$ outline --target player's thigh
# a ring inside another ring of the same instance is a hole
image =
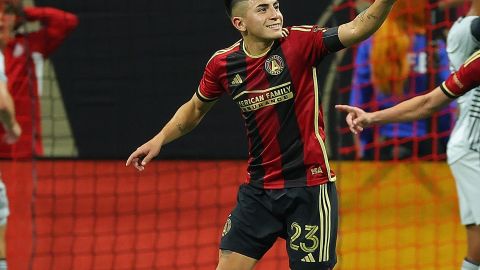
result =
[[[0,226],[0,259],[2,259],[6,257],[6,248],[5,237],[6,229],[7,225],[5,224],[1,225]]]
[[[290,266],[291,270],[321,270],[332,269],[336,263],[336,242],[338,223],[338,204],[335,183],[328,183],[314,187],[309,187],[295,191],[299,194],[288,194],[297,196],[294,209],[287,219],[287,234],[288,236],[286,240],[287,250],[289,256]]]
[[[237,205],[231,213],[225,224],[220,243],[220,249],[231,251],[258,260],[268,251],[275,242],[279,236],[284,234],[284,222],[273,215],[271,208],[272,203],[270,198],[267,194],[265,190],[258,189],[247,185],[242,185],[238,191]]]
[[[457,188],[462,224],[467,225],[473,224],[480,225],[480,153],[472,151],[462,158],[449,165],[454,176]]]
[[[232,251],[226,250],[219,250],[219,262],[216,270],[249,270],[253,269],[257,262],[257,260],[241,254]]]

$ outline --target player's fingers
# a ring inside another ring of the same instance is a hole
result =
[[[151,150],[143,159],[141,162],[141,165],[144,166],[150,162],[155,156],[155,155]]]
[[[354,134],[356,134],[354,135],[358,134],[357,130],[353,127],[349,127],[350,131]]]
[[[128,157],[128,158],[126,162],[125,166],[129,166],[134,158],[133,153]]]
[[[138,158],[143,155],[143,151],[139,148],[136,149],[138,150],[136,150],[131,154],[127,160],[126,165],[127,166],[129,166],[135,158]]]
[[[362,132],[364,130],[364,126],[361,119],[358,118],[353,120],[353,126],[352,126],[355,130],[357,134]]]
[[[356,129],[354,124],[353,123],[353,119],[354,115],[353,113],[349,113],[346,118],[347,123],[351,132],[355,134],[358,134],[358,131]]]
[[[139,162],[138,164],[139,158],[135,157],[136,158],[133,158],[131,162],[134,167],[138,170],[140,169],[139,166]]]
[[[347,105],[335,105],[335,108],[340,111],[344,112],[349,113],[355,112],[355,107],[354,107]]]
[[[363,129],[368,123],[364,115],[363,115],[361,116],[360,116],[355,119],[353,119],[353,125],[355,126]]]
[[[346,116],[346,121],[349,127],[353,127],[354,125],[353,119],[353,115],[354,114],[350,113]]]
[[[135,168],[139,171],[143,171],[144,170],[144,166],[142,165],[141,164],[142,159],[138,158],[134,159],[133,163]]]

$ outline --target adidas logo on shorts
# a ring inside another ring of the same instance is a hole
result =
[[[300,260],[303,262],[307,262],[309,263],[316,262],[312,254],[313,253],[310,253],[302,259]]]

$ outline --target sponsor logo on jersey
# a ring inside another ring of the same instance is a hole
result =
[[[293,98],[294,97],[294,93],[290,82],[283,84],[278,86],[263,90],[251,90],[245,91],[241,93],[233,99],[235,100],[241,96],[249,95],[248,98],[244,98],[238,101],[236,101],[242,111],[245,112],[255,111],[262,108],[284,102]]]

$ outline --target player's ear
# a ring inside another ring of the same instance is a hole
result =
[[[242,32],[245,32],[246,30],[246,26],[242,17],[239,17],[235,16],[237,17],[232,17],[231,21],[232,21],[233,26],[238,30]]]

